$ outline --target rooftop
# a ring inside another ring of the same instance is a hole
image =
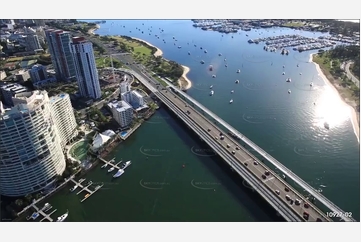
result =
[[[27,90],[27,88],[21,85],[16,83],[12,83],[12,84],[5,85],[0,87],[2,90],[7,91],[12,91],[17,93],[22,92],[28,91]]]
[[[124,101],[113,101],[108,104],[111,109],[115,108],[118,112],[122,112],[129,109],[132,109],[131,105]]]

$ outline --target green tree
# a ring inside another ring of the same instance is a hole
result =
[[[19,207],[20,209],[24,204],[24,203],[22,199],[18,199],[15,201],[15,205]]]
[[[25,200],[29,203],[31,203],[33,198],[31,194],[27,194],[25,197]]]

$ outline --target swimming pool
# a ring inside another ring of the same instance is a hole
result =
[[[124,132],[121,132],[120,136],[121,134],[121,137],[125,137],[128,133],[127,131],[122,131]]]

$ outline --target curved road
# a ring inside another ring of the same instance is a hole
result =
[[[354,76],[352,72],[350,70],[350,65],[354,63],[351,61],[347,61],[349,62],[345,62],[341,64],[341,69],[345,71],[348,78],[352,80],[358,88],[360,86],[360,82],[358,78]]]

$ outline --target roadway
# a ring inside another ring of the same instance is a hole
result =
[[[251,174],[236,160],[234,156],[233,156],[211,138],[207,132],[197,125],[194,121],[175,105],[169,100],[165,97],[161,93],[157,92],[157,96],[174,112],[200,137],[203,137],[202,141],[204,141],[228,163],[237,173],[243,177],[245,181],[252,185],[255,190],[282,216],[288,221],[297,222],[305,220],[300,217],[287,207],[287,205],[281,202],[274,193],[265,187]]]
[[[357,77],[356,78],[350,70],[350,65],[354,63],[351,61],[346,61],[348,62],[343,62],[341,65],[341,69],[345,71],[348,78],[352,80],[354,82],[357,87],[359,87],[360,83],[360,82]]]
[[[159,90],[165,96],[184,113],[190,110],[191,114],[188,114],[195,123],[205,131],[207,131],[209,136],[230,154],[234,156],[239,163],[245,166],[247,170],[253,174],[258,180],[258,182],[262,183],[269,189],[276,194],[276,190],[280,193],[277,196],[295,212],[302,217],[305,211],[309,214],[309,221],[316,221],[317,217],[325,221],[330,221],[327,217],[304,197],[296,191],[271,170],[256,158],[252,156],[232,138],[227,134],[224,133],[220,128],[216,126],[183,100],[172,92],[167,90]],[[300,205],[291,205],[289,201],[286,200],[286,194],[295,202],[297,198],[300,202]],[[220,133],[223,133],[224,140],[220,140]],[[265,175],[266,171],[269,171],[269,176]],[[307,204],[309,207],[305,209],[304,204]],[[265,178],[261,178],[263,174]],[[287,187],[288,192],[285,191]]]
[[[228,130],[234,134],[241,140],[250,147],[257,152],[264,158],[268,161],[289,178],[291,179],[321,203],[325,205],[329,209],[337,214],[341,214],[340,219],[347,222],[354,222],[354,219],[346,216],[344,216],[345,212],[331,201],[324,196],[290,170],[277,160],[238,131],[205,107],[201,104],[185,93],[181,91],[169,82],[164,80],[169,86],[179,90],[178,94],[184,97],[203,111],[220,124],[224,126]]]

